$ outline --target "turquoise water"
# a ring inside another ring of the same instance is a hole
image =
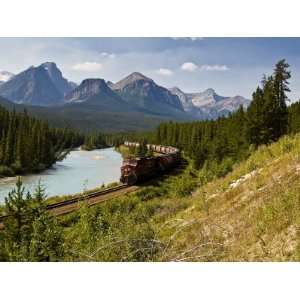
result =
[[[120,175],[120,169],[122,162],[122,156],[112,148],[89,151],[74,150],[62,161],[55,164],[52,168],[37,174],[22,176],[22,180],[26,189],[26,190],[33,191],[40,179],[46,189],[46,193],[48,196],[72,194],[81,192],[85,189],[92,189],[105,184],[119,181]],[[0,179],[0,203],[3,202],[8,193],[15,185],[16,177],[9,177],[7,178]]]

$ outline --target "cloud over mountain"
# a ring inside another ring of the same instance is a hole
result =
[[[196,70],[203,71],[228,71],[229,69],[229,67],[225,65],[217,65],[219,64],[211,65],[206,64],[200,65],[198,65],[192,62],[186,62],[181,65],[181,70],[189,72],[195,72]]]
[[[173,71],[169,69],[165,68],[161,68],[157,70],[156,73],[163,76],[171,76],[173,75]]]
[[[72,69],[76,71],[89,72],[97,72],[101,70],[102,70],[103,67],[101,63],[93,62],[82,62],[84,63],[79,63],[74,65],[72,68]]]
[[[230,69],[225,65],[202,65],[198,68],[202,71],[227,71]]]
[[[192,72],[196,71],[198,68],[198,67],[195,63],[191,62],[186,62],[182,64],[181,67],[181,68],[183,71]]]

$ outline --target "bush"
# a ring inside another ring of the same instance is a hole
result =
[[[197,185],[197,181],[190,176],[186,174],[185,174],[181,176],[176,178],[173,184],[172,190],[173,196],[180,197],[189,196],[196,187]]]
[[[146,201],[162,196],[165,192],[162,188],[156,187],[146,187],[139,191],[137,193],[138,198],[142,201]]]
[[[232,167],[234,163],[232,159],[230,158],[226,158],[220,163],[215,166],[215,174],[217,178],[223,177],[228,174],[228,173],[232,171]]]

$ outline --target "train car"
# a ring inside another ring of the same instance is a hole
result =
[[[148,150],[150,148],[154,151],[162,155],[151,157],[144,157],[125,159],[121,167],[121,176],[120,181],[126,184],[131,185],[159,175],[173,168],[179,163],[180,159],[180,152],[177,148],[158,145],[154,145],[148,144],[147,146]],[[128,147],[135,147],[139,146],[139,143],[125,142],[124,141],[124,145]]]
[[[158,167],[158,161],[156,157],[147,158],[145,157],[143,158],[137,158],[124,160],[122,165],[121,168],[121,176],[120,181],[125,184],[132,185],[138,182],[141,182],[156,175],[158,175],[159,168]]]

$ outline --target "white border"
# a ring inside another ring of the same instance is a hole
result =
[[[299,2],[292,0],[276,0],[268,1],[254,0],[250,1],[232,0],[174,0],[170,1],[154,0],[149,1],[135,0],[50,0],[28,0],[24,1],[18,0],[2,0],[0,7],[0,36],[76,36],[192,36],[299,36],[300,32],[299,23]]]
[[[238,263],[152,263],[68,263],[30,263],[13,263],[9,264],[1,263],[1,299],[20,299],[24,300],[47,299],[136,299],[150,300],[159,299],[239,299],[247,300],[262,299],[299,299],[299,264],[269,263],[250,263],[246,264]]]
[[[215,0],[203,1],[197,0],[171,1],[154,0],[150,1],[134,0],[71,0],[18,0],[1,1],[0,10],[0,36],[76,36],[199,36],[300,36],[298,1],[286,0],[263,1],[259,0],[246,1],[238,0]],[[67,264],[23,264],[0,263],[1,299],[59,299],[198,299],[299,299],[299,263],[278,264],[274,263],[223,264],[215,263],[201,264],[197,263],[163,264],[108,264],[95,263]]]

